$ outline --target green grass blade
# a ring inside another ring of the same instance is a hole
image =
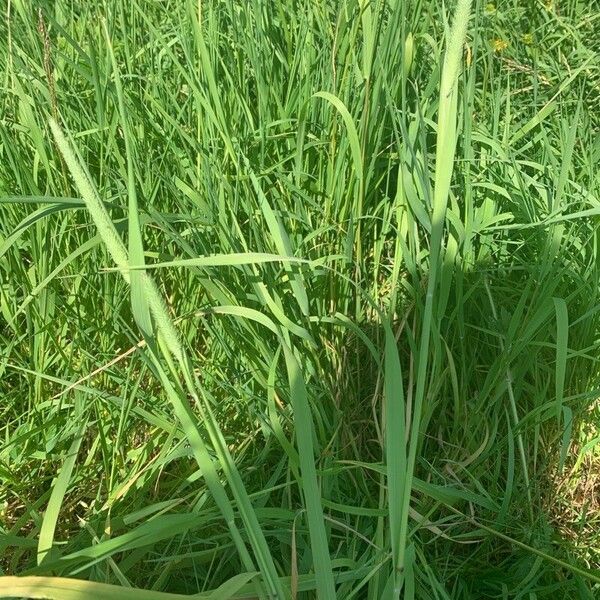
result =
[[[85,422],[76,434],[54,484],[43,519],[39,534],[38,543],[37,559],[38,565],[42,564],[51,551],[53,544],[56,527],[60,514],[60,510],[71,479],[73,470],[86,427]]]
[[[385,351],[384,366],[385,372],[384,389],[385,405],[386,465],[388,492],[389,522],[392,552],[394,564],[398,564],[401,556],[400,543],[401,545],[402,502],[406,493],[407,456],[406,449],[406,426],[405,403],[401,366],[394,334],[389,324],[385,322]]]
[[[128,263],[132,267],[144,268],[145,261],[138,206],[134,165],[134,156],[125,104],[121,78],[108,31],[104,21],[103,27],[113,71],[119,113],[124,142],[127,168],[128,220]],[[131,300],[132,312],[137,324],[145,338],[150,338],[153,333],[149,304],[144,285],[143,273],[130,272]]]
[[[354,169],[356,176],[359,181],[363,179],[363,164],[358,133],[354,122],[350,113],[342,101],[337,97],[329,92],[319,91],[314,94],[314,97],[322,98],[328,101],[339,113],[343,121],[346,128]]]
[[[212,267],[235,266],[250,265],[270,263],[285,263],[310,264],[309,260],[276,254],[248,252],[246,253],[218,254],[209,256],[203,256],[186,259],[177,259],[138,266],[131,266],[129,270],[144,269],[151,269],[175,267],[196,267],[207,268]]]
[[[300,471],[303,479],[304,497],[307,509],[307,515],[317,587],[317,598],[325,600],[332,600],[336,598],[335,586],[321,499],[321,494],[317,478],[313,440],[313,428],[307,391],[297,360],[289,347],[284,344],[284,356],[289,379],[291,399],[294,410],[294,419],[300,464]]]
[[[565,384],[566,368],[568,348],[568,337],[569,329],[567,304],[562,298],[553,298],[556,316],[556,366],[555,383],[556,413],[560,423],[562,412]]]

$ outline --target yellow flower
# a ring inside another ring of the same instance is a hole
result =
[[[545,8],[546,10],[551,11],[553,8],[553,0],[546,0],[545,4]]]
[[[488,16],[489,15],[493,14],[496,10],[496,8],[494,4],[492,3],[488,3],[487,5],[486,3],[485,12]]]
[[[524,33],[521,38],[523,43],[526,45],[531,45],[533,42],[533,35],[530,33]]]
[[[508,42],[502,39],[497,38],[492,41],[492,45],[494,52],[500,53],[508,47]]]

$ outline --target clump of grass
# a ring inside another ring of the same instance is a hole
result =
[[[460,0],[445,9],[437,3],[374,2],[318,3],[123,2],[70,4],[59,0],[56,4],[9,2],[0,30],[3,89],[0,128],[0,374],[2,438],[0,445],[0,597],[175,599],[192,593],[207,598],[592,598],[598,591],[593,530],[584,526],[577,541],[557,512],[563,505],[592,522],[571,451],[596,439],[593,406],[598,390],[597,115],[589,94],[595,85],[597,54],[590,31],[598,21],[592,8],[573,1],[549,8],[510,2],[492,6]]]

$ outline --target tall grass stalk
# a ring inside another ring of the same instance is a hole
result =
[[[394,560],[398,575],[394,589],[394,597],[399,597],[405,576],[408,529],[408,515],[412,490],[412,482],[418,446],[421,436],[421,417],[425,398],[429,358],[429,352],[435,295],[439,284],[438,275],[442,258],[447,204],[454,165],[457,132],[458,79],[470,12],[471,0],[459,0],[451,27],[447,33],[447,47],[443,63],[439,94],[433,203],[431,221],[429,269],[418,356],[413,409],[411,417],[409,442],[405,466],[402,461],[398,467],[407,473],[401,476],[401,482],[398,486],[399,498],[390,497],[390,511],[399,511],[399,515],[390,514],[390,523],[400,522],[398,530],[399,542],[391,547],[396,548]],[[392,426],[387,438],[404,439],[404,424]],[[394,440],[388,442],[388,468],[393,449],[398,443]],[[404,416],[394,411],[393,415],[402,421]],[[403,394],[393,401],[405,402]],[[396,529],[393,525],[391,529],[394,534]],[[436,315],[437,320],[444,315]],[[392,366],[393,373],[398,369]]]
[[[132,285],[132,310],[150,349],[154,346],[150,317],[151,313],[157,328],[159,347],[166,349],[179,363],[184,382],[204,417],[202,421],[208,432],[226,476],[230,483],[258,563],[261,569],[270,595],[280,598],[284,595],[265,539],[241,479],[208,405],[203,406],[197,393],[193,374],[161,295],[154,282],[147,273],[134,271],[134,275],[126,278]],[[161,369],[159,356],[151,350],[151,355],[175,412],[183,427],[208,486],[223,514],[246,569],[252,572],[253,564],[237,527],[233,509],[217,473],[193,414],[183,394],[171,385],[170,378],[176,375],[172,368],[170,375]],[[98,230],[115,263],[126,270],[130,265],[125,248],[98,196],[57,123],[51,119],[50,125],[58,145]],[[130,248],[134,249],[137,259],[131,266],[139,266],[143,258],[131,161],[129,158],[128,165],[130,193],[129,217]],[[131,239],[137,240],[137,246]]]

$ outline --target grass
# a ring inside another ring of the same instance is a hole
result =
[[[0,197],[0,424],[0,597],[65,598],[328,598],[361,599],[595,598],[600,588],[600,503],[596,502],[600,306],[598,282],[600,30],[599,5],[575,0],[547,2],[396,2],[198,1],[32,2],[6,0],[1,30]]]

